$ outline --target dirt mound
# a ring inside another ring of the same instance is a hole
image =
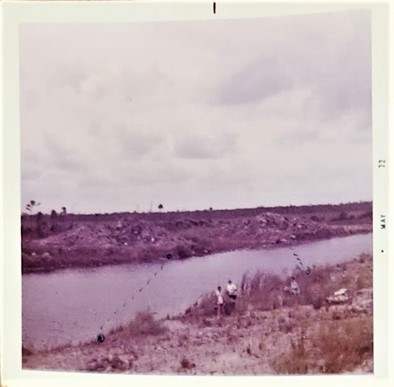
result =
[[[244,248],[261,248],[279,245],[291,245],[296,243],[372,231],[372,224],[366,223],[354,224],[354,218],[352,224],[330,224],[324,216],[309,216],[277,213],[260,210],[246,216],[234,211],[216,213],[208,212],[203,219],[200,213],[161,214],[161,218],[149,218],[145,215],[125,214],[114,220],[108,220],[99,216],[89,221],[82,221],[75,217],[70,217],[61,221],[53,220],[53,224],[49,228],[48,219],[41,218],[36,225],[37,229],[42,231],[44,222],[46,232],[42,235],[31,230],[33,219],[28,219],[29,229],[26,225],[21,228],[30,230],[22,234],[23,270],[49,270],[65,267],[79,267],[121,263],[154,261],[171,253],[175,260]]]

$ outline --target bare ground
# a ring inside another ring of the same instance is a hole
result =
[[[108,334],[104,343],[94,342],[31,353],[28,348],[23,348],[23,367],[28,369],[106,372],[165,374],[241,375],[327,373],[368,373],[373,371],[372,286],[372,256],[362,255],[352,262],[340,265],[315,269],[308,277],[302,272],[294,273],[302,290],[301,296],[285,296],[281,291],[283,284],[276,276],[257,275],[251,280],[245,280],[244,289],[237,301],[236,310],[230,315],[223,315],[220,319],[216,317],[211,295],[207,295],[200,303],[192,306],[183,314],[175,318],[156,321],[150,312],[142,312],[129,325],[117,328]],[[329,305],[323,299],[334,290],[344,287],[349,290],[351,298],[343,304]]]

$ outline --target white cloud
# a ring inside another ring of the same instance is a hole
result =
[[[371,102],[370,23],[368,11],[291,17],[179,23],[147,23],[111,25],[23,25],[21,30],[22,203],[32,198],[40,200],[45,211],[65,205],[81,212],[129,210],[150,208],[150,201],[164,202],[166,209],[189,209],[213,207],[246,207],[262,205],[338,202],[371,198]]]

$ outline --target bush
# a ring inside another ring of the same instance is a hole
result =
[[[319,296],[315,298],[312,301],[312,305],[314,310],[320,310],[324,303],[324,299],[321,297]]]
[[[161,322],[155,320],[153,313],[148,310],[138,312],[134,320],[130,322],[127,328],[130,334],[135,336],[140,335],[159,335],[166,332],[167,329],[163,326]]]
[[[276,308],[276,306],[280,307],[278,299],[284,285],[279,276],[265,273],[257,272],[254,276],[250,278],[245,275],[242,280],[241,287],[243,290],[243,295],[248,298],[250,302],[256,306],[260,310],[271,310]]]
[[[321,325],[319,330],[312,340],[313,344],[318,347],[324,361],[323,368],[323,372],[328,373],[337,373],[354,370],[358,366],[362,364],[367,358],[372,358],[373,350],[373,335],[372,320],[367,318],[360,318],[346,321],[332,321]]]
[[[304,341],[302,331],[295,341],[292,341],[292,347],[291,352],[283,353],[276,357],[271,363],[271,367],[279,374],[307,374],[309,367],[309,360],[307,356],[306,352],[304,348]]]
[[[190,369],[196,366],[195,365],[195,364],[191,362],[190,361],[190,360],[185,357],[183,357],[180,362],[182,368],[185,369]]]
[[[216,316],[217,312],[217,308],[216,297],[214,293],[209,294],[205,295],[197,302],[192,306],[187,309],[184,314],[180,316],[181,319],[185,319],[188,321],[199,321],[206,325],[203,321],[209,317]]]
[[[178,256],[182,259],[188,258],[188,257],[192,256],[192,252],[191,251],[188,247],[180,245],[180,246],[177,247],[177,252]]]
[[[348,219],[348,215],[345,211],[341,211],[339,215],[338,220],[346,220]]]
[[[366,361],[372,359],[373,353],[373,338],[372,319],[363,317],[349,320],[339,320],[324,322],[321,323],[316,333],[311,336],[308,350],[304,350],[304,340],[302,332],[295,342],[292,341],[290,350],[277,356],[271,363],[272,368],[279,374],[303,374],[309,372],[336,373],[351,372]]]

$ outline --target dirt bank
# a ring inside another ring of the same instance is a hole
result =
[[[32,352],[31,348],[23,348],[23,367],[30,369],[103,372],[216,375],[245,375],[315,373],[367,373],[373,371],[372,302],[372,256],[362,255],[350,263],[315,269],[308,275],[301,271],[294,273],[301,289],[300,296],[286,296],[283,292],[284,283],[276,276],[259,274],[239,285],[243,288],[233,313],[217,319],[212,296],[208,295],[177,318],[155,321],[151,312],[141,312],[129,325],[118,328],[107,334],[104,343],[93,342],[72,346],[65,346],[48,351]],[[341,288],[347,288],[350,298],[342,304],[330,305],[325,301],[327,296]]]
[[[40,214],[22,217],[22,269],[24,273],[36,271],[48,271],[67,268],[99,266],[112,264],[152,262],[170,254],[173,259],[180,259],[245,248],[259,248],[288,245],[329,238],[372,232],[372,210],[371,203],[352,203],[354,204],[316,206],[261,208],[254,209],[140,214],[136,213],[53,216]]]

